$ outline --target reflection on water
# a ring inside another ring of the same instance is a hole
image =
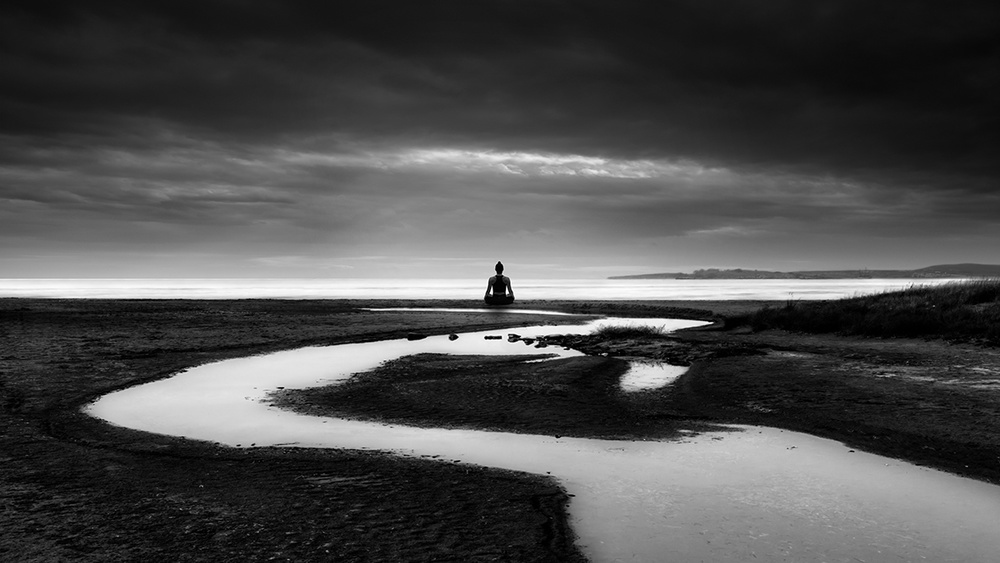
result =
[[[402,455],[442,458],[557,477],[573,497],[569,510],[580,546],[594,561],[749,561],[899,561],[992,561],[1000,546],[996,526],[1000,519],[1000,488],[866,453],[852,452],[840,444],[802,434],[755,427],[734,428],[733,432],[704,434],[679,442],[589,440],[468,430],[427,429],[300,415],[269,406],[266,396],[277,387],[300,388],[334,383],[392,358],[422,352],[474,354],[578,354],[553,347],[537,349],[502,339],[486,340],[484,335],[506,335],[507,330],[464,334],[454,342],[441,335],[418,341],[404,340],[310,348],[215,363],[193,368],[176,376],[107,395],[86,408],[90,414],[127,427],[245,447],[290,444],[299,446],[386,450]],[[511,328],[523,336],[549,334],[554,326]],[[699,323],[663,320],[656,322],[670,329]],[[559,332],[587,331],[590,327],[559,327]]]

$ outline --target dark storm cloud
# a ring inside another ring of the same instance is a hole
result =
[[[997,175],[1000,8],[995,3],[745,2],[533,2],[415,2],[311,3],[211,2],[27,4],[28,8],[6,8],[4,31],[4,128],[12,132],[50,134],[68,130],[108,135],[119,117],[157,119],[218,135],[246,135],[248,140],[335,131],[376,142],[401,138],[619,156],[679,156],[749,166],[779,166],[855,174],[917,171],[974,186]]]

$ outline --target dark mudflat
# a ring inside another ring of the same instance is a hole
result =
[[[241,450],[115,428],[78,413],[79,407],[98,395],[210,361],[303,346],[538,324],[539,318],[516,315],[368,312],[358,307],[422,306],[481,307],[481,301],[96,301],[0,299],[0,507],[0,560],[25,561],[394,561],[578,561],[564,513],[565,496],[557,483],[545,477],[359,452],[268,448]],[[731,422],[768,424],[832,437],[861,448],[1000,483],[1000,353],[996,349],[907,340],[875,340],[769,332],[753,334],[703,330],[674,337],[612,341],[587,338],[568,343],[595,356],[561,361],[539,370],[515,358],[417,356],[399,360],[342,387],[289,398],[302,408],[417,424],[502,429],[533,433],[624,438],[670,438],[677,429],[700,429]],[[758,304],[737,302],[618,302],[599,304],[527,301],[519,307],[632,316],[710,318],[742,312]],[[693,365],[671,390],[624,396],[615,385],[624,365],[619,358],[661,358]],[[576,320],[546,317],[553,324]],[[358,402],[364,391],[379,391]]]
[[[566,524],[564,491],[550,478],[455,464],[403,459],[363,452],[273,448],[241,450],[116,428],[79,413],[79,407],[98,395],[211,361],[309,345],[403,337],[413,331],[431,334],[461,329],[487,329],[538,321],[511,314],[507,323],[485,315],[374,313],[357,310],[358,306],[384,306],[396,303],[276,301],[93,301],[0,299],[0,508],[0,561],[152,561],[547,561],[582,560]]]

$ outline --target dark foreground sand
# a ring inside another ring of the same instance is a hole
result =
[[[538,323],[537,317],[367,312],[358,307],[419,306],[477,307],[477,302],[245,301],[97,301],[0,299],[0,561],[552,561],[581,560],[566,524],[564,492],[549,478],[454,464],[392,458],[371,453],[270,448],[239,450],[114,428],[79,414],[79,407],[99,395],[211,361],[309,345],[377,340],[411,333],[440,334]],[[464,426],[561,435],[670,438],[679,428],[699,429],[730,422],[770,424],[839,439],[857,447],[1000,483],[1000,352],[994,349],[905,340],[880,341],[773,333],[751,334],[696,330],[680,337],[612,342],[583,339],[570,343],[595,356],[562,361],[539,371],[503,358],[420,356],[402,359],[340,388],[288,394],[282,399],[296,408],[418,424]],[[740,302],[617,302],[613,303],[525,302],[520,306],[630,316],[716,318],[760,305]],[[625,396],[615,390],[626,357],[655,357],[691,362],[693,367],[671,390]],[[444,397],[432,409],[419,393]]]

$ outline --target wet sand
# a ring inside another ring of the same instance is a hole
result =
[[[544,477],[351,451],[313,451],[289,448],[239,450],[114,428],[78,413],[79,406],[101,394],[211,361],[309,345],[375,340],[415,333],[437,334],[538,323],[515,315],[364,312],[357,307],[431,306],[472,307],[476,302],[238,301],[101,301],[1,300],[0,419],[0,494],[6,510],[0,513],[0,560],[204,560],[227,561],[284,560],[580,560],[563,512],[565,497],[558,484]],[[782,426],[847,440],[858,447],[996,482],[998,477],[997,350],[907,341],[870,341],[832,337],[699,331],[686,334],[680,341],[579,342],[574,345],[600,355],[533,375],[533,386],[510,385],[511,378],[524,380],[515,364],[479,364],[469,359],[410,357],[357,385],[378,385],[393,373],[417,373],[447,364],[452,379],[434,391],[448,394],[451,408],[427,414],[392,397],[356,408],[355,415],[434,425],[461,425],[577,435],[667,437],[679,427],[741,421]],[[623,368],[615,357],[650,357],[679,354],[694,364],[671,392],[649,392],[632,401],[619,398],[611,385]],[[714,317],[758,305],[738,302],[621,302],[602,304],[523,302],[524,307],[620,315]],[[530,402],[531,407],[505,421],[473,401],[477,370],[493,374],[490,404]],[[328,399],[297,397],[301,408],[334,408]],[[542,392],[556,381],[566,396]]]

